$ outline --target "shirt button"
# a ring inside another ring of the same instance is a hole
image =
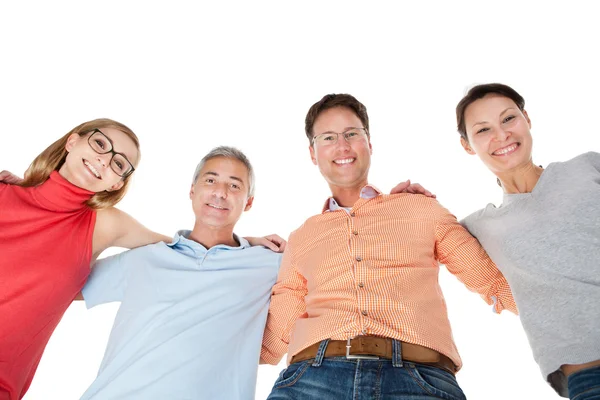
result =
[[[364,284],[365,283],[362,282],[358,283],[358,287],[361,288],[365,287],[364,286]]]
[[[362,260],[362,258],[360,257],[356,257],[356,261],[359,262],[363,261]]]
[[[351,233],[353,233],[353,235],[358,235],[358,231],[355,230]]]
[[[361,314],[364,316],[367,316],[368,314],[366,310],[362,310]]]
[[[367,329],[363,329],[361,333],[363,334],[361,335],[365,335],[369,332],[368,331]]]
[[[355,217],[355,213],[353,211],[350,215],[351,217]]]

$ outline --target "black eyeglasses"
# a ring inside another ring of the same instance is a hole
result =
[[[135,169],[131,163],[124,154],[113,151],[113,144],[110,138],[109,138],[98,129],[94,129],[88,139],[88,143],[95,152],[99,154],[105,154],[112,153],[110,164],[111,168],[115,173],[123,178],[125,178],[133,173]]]

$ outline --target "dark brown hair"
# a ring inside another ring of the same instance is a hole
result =
[[[525,101],[523,97],[513,89],[507,85],[496,83],[489,83],[475,86],[469,90],[467,94],[460,100],[456,107],[457,129],[463,139],[468,142],[465,123],[465,112],[468,106],[489,94],[494,94],[509,98],[516,104],[519,110],[523,111],[525,106]]]
[[[311,106],[305,118],[305,133],[312,147],[313,129],[315,121],[320,114],[321,113],[326,110],[337,107],[345,107],[353,111],[360,120],[369,135],[369,120],[366,107],[350,94],[328,94],[316,103]]]

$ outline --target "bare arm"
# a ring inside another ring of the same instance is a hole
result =
[[[99,210],[97,214],[96,227],[94,231],[94,241],[93,248],[94,260],[103,251],[107,248],[115,246],[130,249],[154,243],[161,241],[170,242],[171,238],[150,230],[126,213],[116,208],[109,208],[107,209]]]

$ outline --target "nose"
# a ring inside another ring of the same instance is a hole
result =
[[[226,199],[228,191],[227,190],[227,185],[225,184],[215,184],[213,187],[213,194],[214,196],[219,198]]]
[[[336,146],[340,147],[345,151],[349,150],[351,147],[350,143],[349,143],[348,139],[345,135],[341,134],[338,135],[338,139],[336,145]]]
[[[495,136],[496,140],[501,142],[505,141],[511,136],[511,132],[503,129],[502,128],[498,128],[495,133]]]
[[[105,153],[107,154],[98,154],[96,157],[97,161],[100,163],[103,168],[106,168],[109,164],[112,157],[113,156],[109,153]]]

